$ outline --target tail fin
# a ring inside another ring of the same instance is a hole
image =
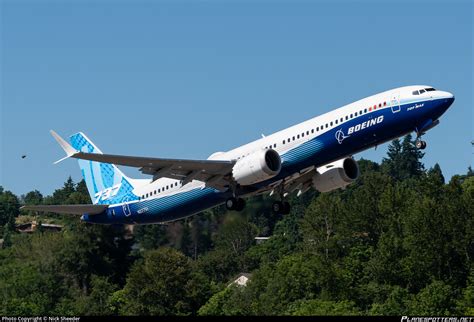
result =
[[[81,171],[90,195],[91,199],[94,204],[113,204],[135,200],[139,199],[133,192],[133,180],[129,178],[118,169],[115,165],[111,164],[85,160],[78,160]],[[75,150],[90,153],[103,154],[82,132],[70,136],[70,141],[72,146]]]

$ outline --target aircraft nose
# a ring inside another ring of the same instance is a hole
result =
[[[445,95],[447,102],[448,104],[449,102],[449,106],[454,102],[455,98],[453,94],[449,92],[445,92],[446,96]]]

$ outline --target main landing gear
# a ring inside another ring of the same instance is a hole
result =
[[[291,209],[290,205],[288,202],[284,201],[277,201],[272,204],[272,210],[274,214],[289,214]]]
[[[241,198],[236,198],[232,197],[228,199],[227,200],[225,204],[228,211],[229,210],[242,211],[245,207],[245,200]]]
[[[275,201],[272,205],[272,210],[274,214],[289,214],[291,209],[290,204],[286,201],[284,201],[285,193],[284,187],[284,183],[281,183],[277,189],[277,190],[280,196],[280,201]]]

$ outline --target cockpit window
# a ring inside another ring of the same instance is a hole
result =
[[[419,94],[422,94],[426,91],[423,89],[422,88],[419,92],[421,93]]]
[[[425,88],[425,89],[427,92],[432,91],[436,91],[436,89],[432,88]]]
[[[412,94],[415,95],[419,95],[419,91],[417,90],[415,91],[413,91]]]

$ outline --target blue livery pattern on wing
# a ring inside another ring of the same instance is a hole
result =
[[[138,200],[138,196],[133,193],[134,188],[130,179],[125,176],[115,165],[85,160],[78,160],[80,168],[91,198],[94,204],[115,204],[129,201]],[[74,149],[84,152],[102,154],[102,153],[83,133],[79,132],[70,137],[70,142]]]

